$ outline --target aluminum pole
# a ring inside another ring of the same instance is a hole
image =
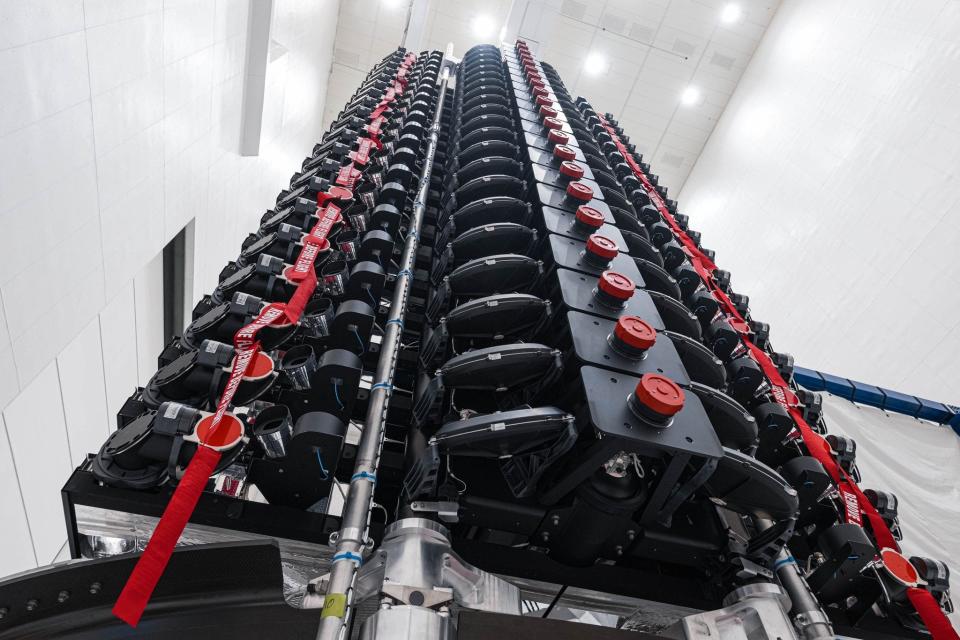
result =
[[[403,325],[419,244],[419,235],[426,208],[433,165],[439,138],[443,106],[450,76],[450,64],[444,63],[440,75],[438,96],[416,197],[389,311],[380,348],[380,353],[363,428],[357,448],[357,458],[345,500],[340,530],[330,542],[335,542],[335,551],[327,585],[322,616],[317,636],[317,640],[339,640],[346,628],[353,604],[353,583],[367,543],[370,514],[384,436],[386,420],[403,329]],[[445,59],[452,55],[452,45],[448,45]]]

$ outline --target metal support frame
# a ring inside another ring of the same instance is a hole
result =
[[[427,147],[395,286],[380,348],[380,355],[374,376],[362,433],[358,444],[356,461],[344,505],[341,529],[330,541],[335,543],[335,551],[327,585],[322,617],[317,636],[318,640],[335,640],[342,635],[349,620],[354,596],[353,590],[358,568],[369,545],[368,528],[387,415],[403,329],[403,323],[413,278],[413,271],[419,247],[419,235],[426,210],[433,165],[440,134],[440,126],[447,87],[453,70],[446,60],[452,55],[452,45],[448,45],[441,71],[438,95]]]

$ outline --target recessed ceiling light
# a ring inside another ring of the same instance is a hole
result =
[[[742,9],[739,4],[731,3],[724,7],[721,13],[721,21],[725,24],[731,24],[739,21],[742,16]]]
[[[585,57],[583,67],[586,72],[591,75],[598,75],[606,72],[608,68],[608,63],[607,59],[603,54],[596,52],[592,52]]]
[[[697,104],[701,98],[701,92],[696,86],[688,86],[681,95],[681,103],[686,106],[691,106]]]
[[[492,19],[486,15],[477,15],[471,23],[473,34],[479,38],[485,39],[490,37],[494,34],[496,27]]]

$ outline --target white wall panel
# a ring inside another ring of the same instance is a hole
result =
[[[5,4],[3,18],[0,22],[0,49],[5,49],[81,30],[84,26],[82,0],[36,0],[28,3],[10,3],[10,7]]]
[[[955,46],[960,27],[960,4],[954,0],[928,0],[906,3],[889,0],[859,0],[844,3],[786,1],[777,13],[680,195],[680,208],[703,235],[704,245],[717,251],[719,266],[732,272],[734,289],[750,296],[753,316],[771,324],[774,347],[794,354],[798,364],[947,402],[959,402],[960,370],[954,365],[960,336],[960,299],[952,290],[960,272],[952,250],[960,240],[960,51]]]
[[[70,455],[56,363],[50,363],[3,412],[10,444],[37,559],[42,565],[51,562],[60,550],[66,537],[60,491],[67,474],[71,471]]]
[[[95,317],[81,332],[56,358],[62,397],[65,422],[69,440],[71,461],[74,466],[79,465],[89,453],[98,452],[110,430],[111,423],[107,413],[105,381],[99,319]]]
[[[20,389],[15,360],[3,310],[2,298],[0,298],[0,407],[4,406],[18,394]]]
[[[4,98],[0,105],[0,135],[4,134],[61,111],[89,98],[89,88],[86,78],[86,50],[84,33],[78,32],[0,51],[0,75],[4,80]]]
[[[137,345],[138,375],[140,385],[144,387],[157,369],[157,357],[165,345],[164,332],[163,255],[161,250],[137,275],[134,280],[134,291]]]
[[[4,514],[3,543],[4,551],[0,556],[0,577],[35,567],[37,563],[20,488],[20,484],[14,464],[4,421],[0,415],[0,513]]]
[[[89,63],[89,83],[91,94],[95,96],[131,80],[141,77],[163,64],[164,23],[162,13],[155,12],[87,29],[86,34]]]
[[[214,287],[219,270],[239,251],[239,245],[320,136],[339,1],[276,0],[267,82],[270,90],[260,155],[244,158],[237,155],[245,58],[249,0],[184,1],[160,0],[6,0],[0,25],[0,73],[4,94],[0,106],[0,358],[0,411],[4,409],[16,460],[30,466],[47,441],[25,437],[28,408],[38,404],[44,428],[59,426],[62,436],[52,445],[64,468],[25,492],[26,516],[43,522],[43,535],[32,538],[41,564],[51,561],[63,544],[58,488],[74,462],[97,447],[115,423],[115,413],[138,384],[152,375],[162,342],[160,258],[148,265],[179,230],[194,220],[196,255],[188,256],[191,303]],[[20,493],[0,494],[0,513],[11,516],[11,540],[28,525],[8,501]],[[0,560],[0,575],[23,567],[4,564]]]
[[[135,390],[138,381],[136,320],[133,283],[129,282],[123,287],[115,298],[108,303],[99,316],[108,416],[111,429],[116,428],[115,416],[129,395]]]

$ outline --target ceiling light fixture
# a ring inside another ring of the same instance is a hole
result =
[[[724,7],[721,13],[721,21],[725,24],[731,24],[739,21],[742,16],[742,9],[739,4],[731,3]]]
[[[591,75],[598,75],[606,72],[608,68],[608,62],[606,58],[603,54],[596,52],[592,52],[586,56],[583,66],[586,72]]]
[[[494,34],[496,27],[492,19],[486,15],[477,15],[473,20],[471,24],[474,35],[482,39],[486,39],[490,37]]]
[[[701,98],[701,92],[696,86],[688,86],[681,95],[681,103],[686,106],[692,106],[698,103]]]

